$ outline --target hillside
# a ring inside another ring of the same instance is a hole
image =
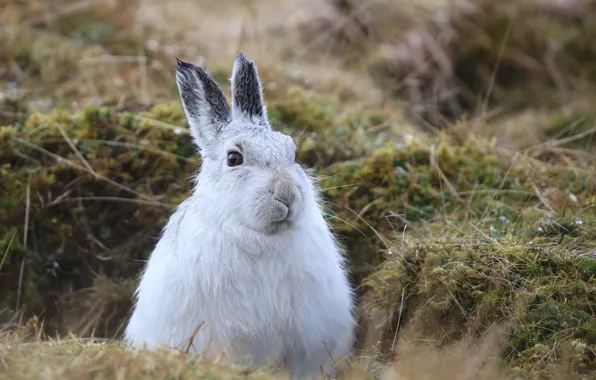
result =
[[[358,293],[359,340],[353,363],[341,363],[341,378],[430,379],[441,374],[444,379],[596,379],[596,112],[594,108],[596,5],[593,1],[430,1],[373,0],[361,6],[351,1],[257,1],[248,6],[232,1],[175,1],[169,6],[153,1],[98,1],[62,0],[51,6],[32,1],[6,3],[0,14],[0,110],[0,334],[0,379],[173,378],[185,379],[276,378],[272,371],[251,374],[222,362],[198,362],[181,352],[133,353],[118,341],[139,273],[170,213],[190,193],[190,178],[200,166],[173,80],[176,56],[204,66],[228,94],[232,59],[240,48],[259,66],[272,127],[292,135],[298,147],[297,160],[316,170],[323,190],[325,213],[349,258],[351,279]]]

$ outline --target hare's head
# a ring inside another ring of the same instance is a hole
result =
[[[307,207],[312,206],[313,190],[310,180],[301,166],[295,162],[295,144],[290,136],[272,130],[268,120],[260,78],[255,65],[241,52],[236,57],[231,78],[232,88],[232,101],[231,110],[219,86],[203,69],[190,63],[179,60],[176,75],[177,84],[192,135],[201,153],[202,165],[198,178],[197,191],[214,202],[212,211],[223,221],[236,224],[269,234],[286,230],[299,222]]]

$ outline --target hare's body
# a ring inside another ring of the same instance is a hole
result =
[[[127,338],[137,344],[147,343],[149,347],[164,344],[174,347],[189,347],[196,352],[225,350],[240,360],[248,359],[255,366],[270,363],[291,365],[298,375],[319,370],[319,366],[329,366],[331,353],[334,357],[348,355],[351,346],[352,314],[348,306],[351,302],[351,293],[340,266],[340,255],[324,254],[337,251],[333,240],[327,232],[322,218],[260,243],[260,252],[254,252],[252,242],[249,248],[241,238],[221,234],[221,226],[210,224],[208,215],[200,215],[200,202],[194,203],[189,198],[174,215],[148,264],[144,278],[161,278],[161,283],[143,281],[139,289],[139,300],[126,332]],[[217,255],[196,243],[198,239],[220,249]],[[195,236],[196,240],[178,240],[182,236]],[[192,345],[188,339],[194,334]]]
[[[146,345],[151,348],[161,346],[184,348],[196,353],[209,355],[225,353],[235,360],[258,366],[275,364],[288,367],[296,377],[319,374],[322,369],[331,374],[333,359],[348,355],[352,346],[354,322],[352,292],[345,272],[342,254],[322,215],[314,181],[294,159],[295,146],[290,137],[270,129],[262,99],[262,91],[256,68],[240,53],[236,59],[232,81],[233,104],[231,112],[220,89],[201,68],[179,60],[177,82],[193,136],[202,153],[202,166],[192,195],[180,205],[170,219],[146,267],[136,294],[136,306],[125,332],[125,339],[134,346]]]

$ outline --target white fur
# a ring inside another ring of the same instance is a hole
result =
[[[321,373],[321,368],[332,375],[334,359],[349,355],[354,338],[353,295],[347,278],[343,256],[322,214],[315,181],[294,160],[293,144],[287,136],[233,117],[230,123],[223,128],[214,141],[204,144],[202,165],[192,194],[176,210],[163,230],[162,235],[145,268],[135,296],[136,302],[133,314],[125,331],[125,340],[134,346],[190,348],[191,352],[212,356],[223,350],[235,361],[248,363],[257,367],[269,364],[285,366],[297,377],[313,376]],[[279,202],[272,199],[279,189],[280,194],[293,194],[288,221],[274,228],[270,221],[279,217]],[[236,167],[227,167],[226,152],[238,144],[242,145],[245,163]]]

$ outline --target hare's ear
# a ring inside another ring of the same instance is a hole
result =
[[[269,127],[266,108],[264,104],[262,86],[261,81],[256,66],[246,56],[243,52],[239,52],[236,57],[231,80],[232,84],[232,115],[234,119],[241,118],[245,119],[255,124],[265,127]]]
[[[191,133],[195,141],[201,150],[213,142],[222,128],[230,122],[230,108],[224,95],[217,83],[200,67],[188,62],[177,59],[176,81],[183,105],[190,127]]]

